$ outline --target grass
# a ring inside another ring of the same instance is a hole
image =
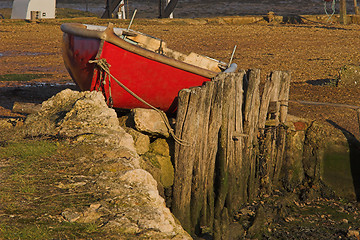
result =
[[[0,81],[30,81],[36,79],[48,77],[53,76],[50,74],[3,74],[5,75],[0,75]]]
[[[71,223],[63,220],[61,214],[66,208],[82,209],[99,198],[98,193],[90,191],[87,187],[70,187],[76,176],[87,175],[89,163],[83,159],[79,162],[79,156],[84,156],[84,152],[89,148],[76,148],[64,142],[40,139],[14,139],[6,138],[0,133],[0,230],[0,239],[87,239],[100,238],[103,233],[96,223]],[[60,183],[64,183],[65,188],[58,187]]]
[[[46,223],[39,223],[41,224],[28,225],[24,227],[12,226],[8,225],[0,224],[0,239],[12,239],[16,240],[21,239],[21,240],[30,239],[42,240],[53,239],[73,239],[86,238],[87,234],[97,232],[99,231],[98,226],[94,224],[80,224],[72,223],[56,224],[50,228]]]

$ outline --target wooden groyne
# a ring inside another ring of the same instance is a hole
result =
[[[241,205],[255,198],[261,189],[267,190],[278,181],[285,148],[286,131],[283,125],[287,116],[287,105],[290,83],[290,73],[278,71],[272,73],[265,83],[262,95],[260,93],[260,70],[252,70],[235,73],[220,74],[212,82],[206,82],[203,86],[180,91],[176,130],[176,135],[189,144],[175,144],[175,180],[173,190],[172,211],[182,224],[185,229],[190,232],[198,232],[201,226],[210,226],[213,230],[215,239],[226,238],[226,226],[230,219],[237,211]]]

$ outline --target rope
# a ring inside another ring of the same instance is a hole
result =
[[[306,105],[311,105],[324,106],[337,107],[348,108],[356,111],[357,113],[357,117],[359,128],[360,131],[360,106],[351,105],[345,104],[333,103],[321,102],[317,102],[298,100],[284,100],[279,102],[289,102],[301,104]]]
[[[137,99],[138,100],[154,110],[159,113],[165,124],[167,128],[169,133],[173,138],[176,142],[182,145],[190,145],[189,143],[179,138],[175,135],[174,131],[170,125],[170,124],[166,115],[162,110],[158,109],[147,102],[133,92],[118,80],[110,73],[110,66],[107,62],[106,59],[102,58],[103,59],[90,60],[89,63],[96,63],[99,68],[104,71],[107,76],[109,76],[109,91],[111,91],[110,86],[110,77],[120,86],[127,92]],[[110,92],[110,96],[111,98],[111,94]]]
[[[327,1],[324,1],[324,8],[325,12],[328,17],[327,22],[330,20],[335,13],[336,10],[335,9],[336,0],[333,0],[331,6],[331,8],[333,12],[330,14],[327,12]]]
[[[355,110],[360,110],[360,106],[351,105],[345,104],[336,103],[318,102],[307,101],[299,100],[284,100],[280,102],[288,102],[297,103],[305,105],[319,105],[323,106],[340,107],[347,108]]]

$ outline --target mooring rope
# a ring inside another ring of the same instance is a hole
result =
[[[325,12],[328,17],[327,22],[330,20],[335,13],[336,10],[335,9],[336,0],[333,0],[331,4],[332,13],[330,15],[327,11],[327,2],[329,1],[324,1],[324,8]]]
[[[296,103],[306,105],[313,105],[322,106],[337,107],[346,108],[354,110],[357,112],[357,117],[359,128],[359,132],[360,130],[360,106],[351,105],[347,104],[334,103],[320,102],[307,101],[299,100],[284,100],[279,102],[286,103]]]
[[[169,133],[173,138],[176,142],[182,145],[189,145],[189,143],[179,138],[175,135],[174,131],[170,125],[170,124],[166,115],[163,111],[153,106],[144,100],[133,92],[117,79],[110,73],[110,66],[108,62],[107,62],[105,58],[100,58],[102,59],[90,60],[89,63],[94,63],[109,76],[109,85],[110,83],[110,77],[120,86],[127,92],[137,99],[138,100],[154,110],[159,113],[165,124],[167,128]],[[111,92],[110,94],[109,92],[110,96],[111,98]],[[108,90],[111,91],[111,89]],[[105,77],[106,79],[106,74]]]

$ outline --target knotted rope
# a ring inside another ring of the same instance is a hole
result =
[[[106,59],[102,58],[101,59],[91,60],[90,59],[89,63],[95,63],[99,67],[101,71],[104,71],[105,75],[105,80],[108,75],[109,79],[109,93],[110,97],[109,98],[112,103],[111,91],[110,84],[110,77],[120,86],[127,92],[137,99],[138,100],[154,110],[159,113],[164,122],[169,133],[173,138],[176,142],[182,145],[189,145],[189,143],[179,138],[175,135],[174,131],[170,125],[170,124],[166,115],[163,111],[153,106],[144,100],[133,92],[117,79],[110,73],[110,66]]]

